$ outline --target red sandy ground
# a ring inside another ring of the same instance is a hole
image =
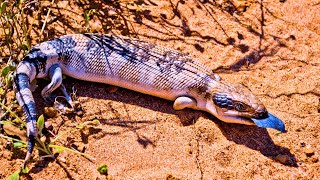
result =
[[[48,161],[39,161],[37,151],[34,152],[34,160],[27,165],[32,171],[22,179],[103,179],[107,178],[122,179],[305,179],[320,179],[320,109],[319,105],[320,87],[320,0],[290,1],[281,2],[276,0],[246,1],[232,1],[235,6],[228,1],[174,0],[170,1],[140,0],[134,2],[126,1],[81,1],[75,2],[59,1],[52,7],[46,32],[50,38],[69,33],[94,32],[120,34],[134,37],[182,51],[191,55],[217,72],[225,79],[234,83],[242,83],[251,89],[261,100],[269,111],[284,121],[288,132],[280,135],[274,130],[242,125],[224,123],[204,112],[190,110],[176,111],[172,110],[172,102],[119,88],[115,93],[109,93],[110,86],[101,84],[84,82],[68,78],[64,82],[70,92],[72,85],[77,89],[77,95],[84,109],[84,116],[61,116],[45,119],[53,124],[55,134],[61,134],[79,123],[98,118],[101,124],[96,127],[70,133],[62,139],[66,146],[78,148],[97,160],[90,161],[83,157],[67,152],[60,153],[56,160]],[[0,152],[0,178],[5,179],[21,165],[26,151],[5,149],[5,141],[1,139]],[[35,93],[39,113],[43,113],[44,103],[39,94],[47,82],[40,80],[40,86]],[[84,28],[83,13],[91,9],[97,9],[89,23],[89,29]],[[109,166],[109,176],[101,175],[96,169],[101,163]],[[45,11],[51,2],[43,1]],[[35,43],[40,38],[34,38]]]

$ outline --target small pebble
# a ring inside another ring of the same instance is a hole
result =
[[[44,143],[46,141],[46,137],[44,136],[43,135],[40,139],[42,143],[43,142]]]
[[[75,116],[75,120],[76,122],[80,122],[82,118],[78,116]]]
[[[58,160],[64,163],[66,163],[66,159],[62,157],[57,158],[60,159]]]
[[[290,157],[288,155],[284,155],[281,154],[277,155],[275,159],[282,164],[290,164]]]
[[[308,159],[306,155],[304,154],[302,154],[300,158],[301,161],[306,162]]]
[[[52,107],[45,107],[44,109],[44,113],[47,117],[52,118],[56,116],[57,116],[58,112],[57,110],[56,110]]]
[[[231,1],[233,5],[236,9],[238,12],[245,12],[247,7],[248,7],[248,3],[246,1],[238,0],[231,0]]]
[[[317,163],[319,160],[317,157],[313,156],[311,158],[310,156],[310,161],[314,163]]]
[[[304,147],[304,153],[309,157],[313,156],[315,153],[315,149],[314,149],[310,147],[306,147],[305,149]]]
[[[63,107],[65,108],[62,110],[63,114],[70,114],[74,113],[74,109],[72,108]]]
[[[177,178],[170,174],[168,174],[166,178],[166,180],[178,180],[180,178]]]
[[[83,117],[83,113],[84,114],[82,110],[80,110],[76,112],[77,115],[81,117],[82,115]]]
[[[4,147],[6,148],[4,149],[12,150],[13,148],[13,143],[11,141],[7,141]]]
[[[86,146],[83,144],[79,144],[77,148],[77,150],[83,153],[85,152]]]
[[[75,109],[81,108],[81,103],[79,101],[75,100],[74,102],[73,100],[73,105]]]
[[[53,127],[51,122],[47,121],[45,123],[45,128],[48,130],[53,130]]]

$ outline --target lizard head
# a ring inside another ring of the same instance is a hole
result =
[[[282,132],[286,132],[284,124],[281,120],[269,113],[265,107],[261,102],[250,90],[245,87],[241,85],[237,85],[228,83],[224,81],[217,81],[210,87],[212,87],[210,91],[211,96],[207,100],[206,107],[206,111],[207,111],[214,115],[219,119],[226,122],[251,125],[255,125],[259,127],[268,128],[273,128],[278,130]]]

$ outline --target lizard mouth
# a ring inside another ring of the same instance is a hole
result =
[[[252,120],[256,126],[264,128],[272,128],[284,133],[286,132],[285,126],[283,122],[281,120],[270,113],[269,112],[266,116],[259,118],[250,118],[251,122]]]
[[[284,123],[281,120],[270,113],[267,113],[263,116],[258,118],[238,116],[230,115],[224,115],[220,116],[220,119],[226,122],[233,123],[243,124],[250,125],[255,125],[262,128],[270,128],[275,129],[281,132],[285,133],[286,131]]]

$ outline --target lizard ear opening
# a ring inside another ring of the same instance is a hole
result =
[[[229,98],[224,94],[214,94],[212,98],[213,103],[220,108],[230,109],[234,109],[232,100]]]

